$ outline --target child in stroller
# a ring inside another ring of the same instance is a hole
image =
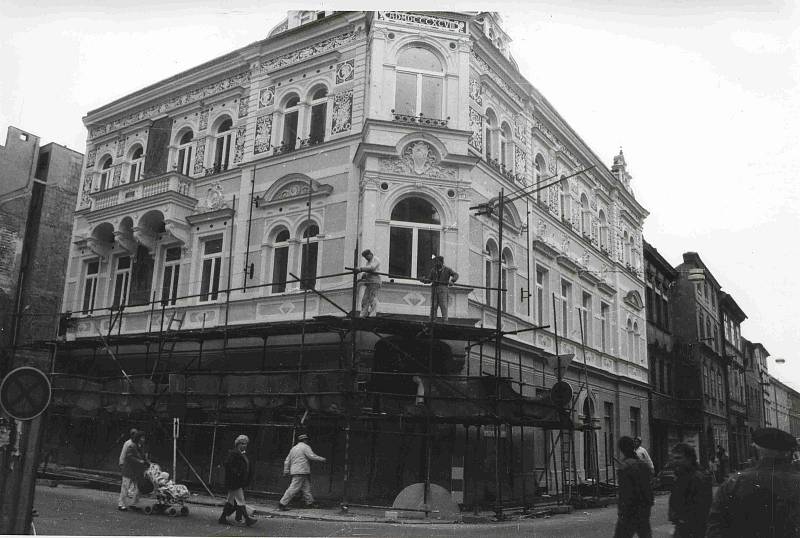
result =
[[[151,463],[149,467],[145,472],[145,476],[153,485],[156,502],[151,506],[147,506],[143,509],[146,515],[164,513],[170,516],[186,516],[189,512],[189,508],[184,505],[189,496],[189,492],[187,487],[180,484],[176,484],[169,478],[169,474],[161,470],[159,464]]]

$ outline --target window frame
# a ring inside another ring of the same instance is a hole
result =
[[[572,282],[562,277],[560,280],[559,291],[559,300],[561,303],[560,313],[562,318],[562,337],[569,337],[571,326],[570,322],[572,305],[572,293],[573,289]]]
[[[418,44],[411,44],[398,52],[397,59],[398,61],[395,67],[395,82],[399,73],[414,75],[416,79],[415,94],[415,110],[414,114],[406,114],[406,112],[401,112],[398,103],[398,95],[397,84],[395,84],[394,107],[395,112],[399,114],[418,116],[423,112],[423,97],[424,93],[423,83],[424,77],[433,77],[439,80],[441,91],[440,91],[438,107],[440,111],[440,117],[435,117],[426,115],[422,117],[433,119],[443,120],[446,112],[445,88],[446,76],[445,61],[435,52],[429,48]],[[399,65],[400,56],[411,48],[417,48],[425,50],[434,55],[442,67],[441,71],[432,71],[425,69],[413,68]]]
[[[119,308],[127,305],[129,298],[131,274],[132,274],[133,258],[129,255],[121,255],[115,257],[113,266],[114,268],[113,283],[112,306]],[[129,267],[120,269],[120,262],[127,257]]]
[[[198,303],[213,303],[219,299],[219,291],[220,281],[222,277],[222,261],[224,257],[225,239],[224,235],[220,234],[216,234],[203,237],[199,239],[200,245],[200,255],[199,262],[200,277],[198,281]],[[215,240],[220,240],[220,251],[207,254],[206,250],[207,244]],[[210,261],[208,276],[208,282],[206,285],[206,261]],[[202,291],[205,286],[207,291]]]
[[[547,307],[548,305],[547,298],[549,294],[549,269],[537,264],[535,269],[536,281],[536,313],[539,325],[543,325],[547,323],[551,317],[547,315],[549,310]]]
[[[270,279],[269,294],[274,295],[286,293],[287,289],[287,281],[288,274],[291,234],[286,226],[281,226],[272,232],[274,237],[272,245],[272,262],[270,268]],[[276,271],[278,260],[278,252],[280,251],[282,258],[282,269],[283,275],[281,279],[282,284],[275,284],[277,276]],[[285,231],[286,239],[277,240]]]
[[[100,263],[99,257],[94,259],[85,260],[84,265],[83,292],[81,295],[81,314],[92,314],[96,306],[97,289],[99,281]],[[96,265],[94,272],[89,273],[93,263]],[[87,291],[89,292],[88,298]]]
[[[232,138],[234,131],[233,119],[226,115],[220,122],[216,132],[212,139],[213,148],[212,157],[212,169],[216,172],[227,171],[230,167]],[[230,128],[224,131],[220,131],[227,122],[230,122]]]
[[[113,162],[113,158],[110,156],[108,156],[101,165],[100,172],[100,178],[97,191],[101,191],[106,190],[111,187],[112,178]]]
[[[182,134],[178,141],[176,156],[176,170],[183,175],[191,177],[193,172],[193,164],[192,159],[195,140],[193,130],[189,129]],[[183,141],[187,134],[192,134],[189,140],[183,143]]]
[[[129,174],[128,183],[134,183],[140,180],[144,162],[145,155],[144,154],[144,150],[142,146],[137,144],[137,146],[135,150],[131,152],[131,157],[129,165]],[[136,155],[139,151],[141,154],[137,158]]]
[[[438,235],[438,246],[436,250],[437,255],[441,253],[444,227],[441,223],[443,219],[442,212],[435,204],[428,199],[422,196],[415,195],[406,197],[396,201],[393,205],[390,212],[389,229],[390,236],[389,263],[391,268],[392,251],[391,244],[391,234],[393,228],[406,229],[412,229],[411,258],[411,275],[397,275],[402,279],[412,281],[429,276],[426,274],[419,274],[417,271],[419,267],[419,230],[435,231]],[[391,215],[399,204],[408,199],[417,199],[423,201],[431,206],[439,217],[440,224],[435,224],[395,220],[391,219]]]
[[[180,267],[183,260],[182,248],[179,246],[165,246],[163,250],[163,260],[161,274],[160,301],[163,306],[175,306],[177,301],[180,281]],[[171,249],[178,249],[178,258],[170,260],[168,254]],[[167,275],[169,271],[169,286],[166,287]],[[168,292],[165,298],[164,292],[165,288]]]

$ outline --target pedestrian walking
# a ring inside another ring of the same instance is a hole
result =
[[[678,443],[671,449],[671,460],[676,476],[669,499],[669,519],[675,526],[673,537],[678,538],[704,538],[707,520],[712,498],[712,485],[711,478],[700,469],[697,460],[695,449],[686,443]]]
[[[300,434],[297,438],[297,442],[286,457],[284,464],[284,475],[291,475],[291,482],[279,503],[279,509],[283,511],[289,510],[288,504],[298,492],[302,492],[306,508],[311,508],[315,506],[312,491],[310,461],[326,462],[326,458],[316,455],[309,445],[310,440],[308,434]]]
[[[243,488],[249,485],[252,475],[252,466],[246,452],[250,439],[245,435],[238,435],[234,442],[234,448],[228,454],[224,462],[225,476],[225,487],[227,491],[226,503],[218,520],[219,524],[228,524],[227,517],[235,512],[238,520],[244,519],[247,526],[251,526],[258,521],[248,513],[245,501]]]
[[[130,432],[130,437],[124,444],[119,458],[119,462],[121,466],[122,480],[120,494],[118,500],[118,510],[125,511],[129,509],[136,510],[140,509],[137,505],[140,497],[140,493],[137,482],[143,475],[145,467],[148,463],[143,451],[143,446],[146,437],[144,432],[133,429]]]
[[[716,455],[718,471],[719,482],[722,482],[727,477],[728,469],[728,458],[725,449],[720,445],[718,445]]]
[[[708,470],[714,482],[715,483],[719,483],[718,463],[714,454],[712,453],[709,458],[707,465]]]
[[[792,452],[797,449],[797,440],[790,434],[775,428],[763,428],[753,432],[752,439],[760,456],[755,466],[737,473],[726,480],[717,490],[710,511],[706,533],[706,538],[800,538],[800,473],[791,463]]]
[[[654,469],[654,465],[652,460],[649,455],[648,451],[641,445],[642,439],[638,437],[634,437],[635,451],[637,457],[648,465],[652,474],[655,473]]]
[[[361,273],[365,291],[361,303],[361,308],[360,317],[366,317],[377,314],[378,302],[378,296],[381,285],[381,278],[378,273],[380,269],[380,260],[371,250],[367,249],[360,254],[366,259],[367,263],[358,268]]]
[[[640,538],[651,538],[652,534],[650,523],[650,515],[654,500],[651,483],[650,470],[646,463],[636,456],[634,440],[630,437],[624,436],[618,440],[618,447],[624,458],[620,463],[617,476],[618,482],[618,517],[615,530],[614,538],[632,538],[635,534]]]
[[[430,318],[432,322],[436,318],[437,309],[441,312],[442,318],[444,322],[448,322],[448,313],[449,287],[457,281],[459,277],[458,273],[445,265],[443,256],[438,255],[434,257],[434,266],[427,277],[419,278],[424,283],[431,283],[431,303]]]

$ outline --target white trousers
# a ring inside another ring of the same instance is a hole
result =
[[[312,504],[314,501],[311,491],[311,483],[310,474],[303,474],[301,475],[292,475],[292,480],[280,501],[280,504],[287,505],[298,492],[302,492],[303,497],[306,504]]]
[[[136,485],[134,480],[123,476],[122,480],[120,493],[118,501],[118,506],[122,507],[126,507],[130,505],[135,505],[139,500],[140,493],[138,488]],[[128,503],[129,497],[133,500],[129,503]]]

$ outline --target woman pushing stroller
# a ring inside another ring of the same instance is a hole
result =
[[[243,518],[247,526],[255,524],[257,520],[249,515],[245,503],[243,488],[249,485],[252,474],[252,467],[246,453],[249,438],[245,435],[239,435],[234,441],[234,449],[229,452],[224,462],[225,476],[225,485],[228,495],[221,515],[217,521],[221,524],[228,524],[227,517],[235,512],[238,518]]]

